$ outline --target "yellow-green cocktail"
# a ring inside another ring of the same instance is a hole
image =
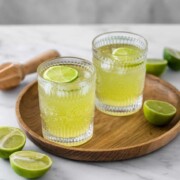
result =
[[[39,97],[42,125],[43,136],[48,139],[52,141],[58,142],[65,145],[72,146],[80,145],[88,140],[92,137],[93,131],[94,102],[95,94],[95,73],[93,65],[89,62],[85,60],[77,58],[69,57],[65,57],[67,58],[62,58],[41,64],[38,69],[38,81]]]
[[[141,108],[142,104],[142,97],[144,85],[145,75],[145,63],[147,47],[147,43],[144,38],[135,34],[123,32],[112,32],[103,34],[96,37],[93,42],[93,62],[96,68],[97,73],[96,88],[96,105],[98,109],[108,114],[115,115],[126,115],[131,114],[137,111]]]

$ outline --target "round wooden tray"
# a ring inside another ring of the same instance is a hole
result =
[[[41,123],[40,116],[38,99],[37,82],[32,83],[26,87],[19,95],[16,106],[16,111],[19,124],[26,133],[29,138],[37,145],[44,150],[61,157],[75,160],[88,161],[107,161],[122,160],[141,156],[157,150],[167,144],[176,137],[180,130],[180,95],[177,89],[168,83],[156,77],[147,74],[144,93],[144,100],[149,99],[156,99],[169,102],[176,106],[178,112],[170,124],[163,127],[156,127],[148,123],[144,118],[142,110],[133,115],[124,117],[115,117],[107,115],[97,110],[95,112],[95,128],[93,138],[85,144],[77,147],[66,147],[49,141],[43,138],[41,128]]]

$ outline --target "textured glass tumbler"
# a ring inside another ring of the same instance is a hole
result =
[[[92,137],[93,133],[93,125],[95,93],[95,70],[93,64],[88,61],[79,58],[73,57],[63,57],[47,62],[41,64],[38,68],[38,87],[39,97],[40,111],[42,126],[42,130],[44,138],[68,146],[76,146],[84,143]],[[70,82],[59,83],[47,80],[43,78],[43,74],[48,68],[53,66],[67,66],[76,69],[78,72],[78,76],[74,81]]]
[[[147,41],[143,37],[136,34],[131,33],[127,32],[110,32],[99,35],[95,37],[92,43],[93,49],[93,62],[95,66],[97,75],[96,86],[96,105],[99,110],[105,113],[112,115],[119,116],[123,116],[135,113],[140,109],[142,105],[143,93],[145,77],[145,65],[147,50]]]

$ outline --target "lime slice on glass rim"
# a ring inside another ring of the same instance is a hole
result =
[[[152,74],[156,76],[160,76],[165,70],[167,65],[167,61],[163,59],[147,59],[146,64],[146,72],[150,74]]]
[[[48,70],[47,68],[43,74],[43,78],[47,80],[59,83],[64,83],[71,82],[77,78],[78,76],[78,72],[75,68],[67,67],[69,66],[64,66],[58,65],[60,66],[54,66],[48,68]]]
[[[40,153],[32,151],[20,151],[13,153],[10,157],[10,162],[11,166],[13,169],[17,174],[26,178],[37,178],[43,175],[49,170],[52,165],[52,161],[47,155]]]
[[[126,65],[128,64],[128,66],[132,66],[133,67],[137,65],[137,64],[141,64],[142,62],[143,61],[134,63],[134,60],[139,58],[141,52],[140,49],[138,49],[130,47],[120,47],[115,49],[112,52],[112,56],[114,60],[120,61],[124,63],[128,63]]]
[[[26,141],[26,137],[25,135],[20,129],[12,127],[0,127],[0,157],[3,158],[8,159],[11,154],[22,149],[24,146]]]
[[[112,55],[117,56],[129,56],[134,55],[134,56],[138,55],[138,51],[135,49],[127,47],[119,47],[121,48],[114,49],[112,53]]]
[[[168,65],[172,70],[179,71],[180,69],[180,51],[175,50],[170,48],[164,48],[164,52],[163,53],[164,59],[168,61]]]
[[[145,118],[152,124],[155,125],[160,126],[168,124],[172,119],[176,113],[176,108],[174,106],[167,102],[156,100],[146,100],[143,105],[143,109]]]

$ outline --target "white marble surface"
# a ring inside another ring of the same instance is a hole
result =
[[[180,26],[176,25],[166,26],[168,25],[107,25],[95,26],[91,25],[85,26],[49,26],[43,25],[45,26],[0,26],[0,63],[8,61],[24,63],[29,58],[49,48],[54,48],[60,51],[62,55],[79,56],[91,60],[91,42],[94,36],[102,32],[118,30],[130,31],[140,34],[146,37],[149,43],[149,50],[148,57],[162,58],[162,49],[166,46],[178,49],[180,46]],[[53,160],[53,165],[51,170],[44,176],[39,179],[50,180],[111,180],[109,179],[118,180],[122,179],[125,180],[175,180],[179,179],[180,173],[180,137],[177,137],[175,140],[165,147],[149,155],[140,158],[129,160],[116,162],[102,163],[88,163],[72,161],[54,156],[50,154],[49,155]],[[36,78],[36,75],[31,75],[26,78],[20,86],[12,90],[4,92],[0,91],[0,126],[14,126],[18,127],[17,120],[15,113],[15,104],[17,96],[24,86]],[[0,159],[0,180],[19,180],[24,179],[14,173],[8,161]],[[180,72],[174,72],[168,69],[162,78],[170,82],[180,90]],[[36,150],[42,152],[44,152],[40,149],[29,140],[28,139],[25,148],[27,150]]]

